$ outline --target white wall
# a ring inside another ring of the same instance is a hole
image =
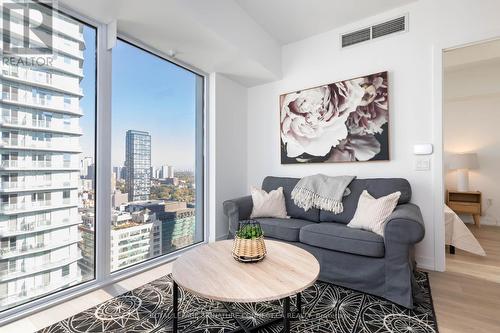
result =
[[[432,0],[421,0],[407,6],[322,34],[284,46],[282,52],[283,80],[248,89],[247,185],[260,184],[266,175],[286,175],[299,177],[320,172],[331,175],[355,174],[361,177],[406,177],[414,188],[412,201],[421,206],[426,226],[426,237],[417,247],[417,260],[420,265],[431,269],[435,267],[435,257],[444,253],[442,248],[435,252],[434,229],[434,201],[442,199],[442,194],[434,191],[441,180],[436,178],[432,171],[414,171],[415,158],[412,152],[412,146],[417,143],[439,143],[441,133],[434,133],[433,128],[435,119],[433,94],[434,90],[434,46],[452,46],[483,38],[495,33],[500,35],[500,21],[497,14],[500,10],[500,2],[491,0],[472,1]],[[279,94],[386,70],[390,73],[390,144],[391,162],[299,165],[281,165],[279,147]],[[385,20],[409,12],[410,32],[340,50],[338,34]],[[432,155],[431,166],[440,168],[440,162]]]
[[[210,112],[209,116],[210,150],[210,157],[209,165],[210,173],[209,198],[210,216],[209,221],[211,229],[211,240],[226,238],[228,231],[228,225],[223,213],[222,204],[224,200],[242,196],[248,192],[245,179],[247,174],[246,133],[247,89],[223,75],[218,73],[212,73],[210,77]]]
[[[445,73],[444,135],[445,167],[448,161],[448,157],[453,153],[474,152],[478,153],[479,169],[470,171],[470,189],[482,191],[483,196],[483,215],[481,219],[481,224],[498,225],[500,217],[500,189],[498,185],[500,177],[500,134],[498,127],[500,120],[500,83],[498,79],[500,75],[500,58],[495,61],[491,61]],[[456,189],[456,171],[446,169],[446,187],[452,190]],[[471,216],[463,215],[463,221],[472,222]],[[491,198],[491,206],[487,200]]]

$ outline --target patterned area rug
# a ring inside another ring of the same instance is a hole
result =
[[[292,322],[290,331],[304,333],[351,333],[386,332],[425,333],[438,332],[427,273],[417,272],[417,280],[424,291],[424,299],[414,310],[409,310],[381,298],[320,281],[303,292],[302,304],[303,312],[299,319]],[[172,282],[170,276],[166,276],[119,296],[39,331],[45,333],[96,333],[101,332],[114,333],[171,332],[172,304]],[[179,332],[200,333],[226,333],[238,327],[236,321],[225,309],[221,303],[199,298],[180,289],[180,313]],[[267,302],[255,304],[232,304],[239,317],[248,324],[257,324],[282,314],[282,306],[280,302]],[[282,327],[279,323],[258,331],[264,333],[279,333]],[[292,298],[293,306],[296,298]]]

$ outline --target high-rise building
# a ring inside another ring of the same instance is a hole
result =
[[[80,161],[80,174],[82,178],[86,178],[91,177],[93,176],[90,174],[94,172],[90,169],[93,167],[93,158],[91,157],[83,157]]]
[[[157,168],[153,166],[151,168],[151,177],[154,179],[158,179],[160,178],[161,168]]]
[[[160,178],[167,178],[168,176],[168,165],[164,165],[160,167]]]
[[[155,257],[161,254],[161,221],[156,218],[156,213],[146,210],[131,212],[125,212],[113,211],[112,216],[111,241],[111,271],[117,270],[152,257]]]
[[[168,168],[167,177],[164,178],[174,178],[174,167],[172,166],[168,166]]]
[[[124,165],[123,167],[120,167],[120,179],[122,180],[126,180],[127,176],[127,169]]]
[[[161,244],[162,238],[161,221],[157,218],[157,214],[147,209],[139,209],[123,211],[116,210],[112,210],[111,242],[111,270],[115,271],[119,269],[124,268],[146,259],[160,255],[162,247]],[[93,270],[94,264],[94,235],[95,237],[94,215],[93,211],[83,211],[83,223],[79,227],[82,237],[82,241],[80,246],[83,257],[79,264],[82,274],[87,274]]]
[[[132,130],[128,130],[126,133],[126,157],[125,166],[127,171],[126,174],[126,187],[129,197],[129,201],[148,200],[150,195],[151,181],[151,135],[147,132]]]
[[[87,173],[86,177],[82,177],[82,178],[91,179],[95,179],[95,168],[96,168],[94,163],[93,163],[89,165],[87,169]]]
[[[112,172],[111,177],[111,191],[115,190],[116,188],[117,180],[116,173]]]
[[[82,223],[78,227],[81,236],[81,240],[79,244],[79,248],[81,252],[82,258],[78,263],[82,276],[92,276],[94,271],[95,253],[95,222],[94,209],[90,209],[82,208],[80,211],[82,218]]]
[[[132,214],[146,211],[155,214],[155,218],[161,221],[161,235],[162,253],[164,254],[183,247],[193,244],[195,239],[195,208],[190,206],[185,202],[157,200],[149,200],[147,201],[140,201],[127,204],[125,211]]]
[[[121,181],[123,179],[122,174],[123,176],[123,167],[119,166],[115,166],[114,168],[113,166],[113,171],[116,175],[116,179],[117,181]]]
[[[2,93],[1,99],[0,146],[1,163],[0,168],[0,310],[79,282],[81,278],[77,263],[81,256],[78,248],[80,216],[78,212],[79,162],[81,130],[79,126],[79,118],[83,115],[80,106],[80,100],[83,96],[80,83],[83,77],[83,59],[84,39],[82,25],[76,21],[55,15],[53,19],[54,35],[54,49],[51,63],[29,67],[21,62],[3,62],[0,81]],[[12,21],[3,25],[12,38],[19,38],[18,43],[23,40],[16,33],[23,30],[21,17],[15,20],[11,17]]]
[[[158,170],[159,174],[158,178],[164,179],[167,178],[173,178],[174,176],[174,167],[169,165],[162,165]]]
[[[127,203],[128,201],[128,194],[126,193],[122,193],[120,190],[116,189],[112,192],[111,202],[112,200],[112,207],[116,209],[117,209],[122,205]]]
[[[180,248],[193,244],[195,239],[195,209],[190,207],[184,202],[169,201],[164,203],[164,213],[158,213],[157,216],[162,222],[162,253],[167,253]]]

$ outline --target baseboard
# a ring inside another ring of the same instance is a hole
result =
[[[228,238],[228,234],[223,234],[225,235],[221,235],[216,237],[216,241],[225,240]]]
[[[480,220],[481,225],[495,226],[499,226],[498,221],[492,217],[488,216],[482,216],[481,215]],[[459,214],[459,216],[465,224],[474,224],[474,222],[471,216],[469,215],[467,215]]]
[[[418,256],[417,258],[416,256],[417,268],[425,269],[426,270],[430,270],[434,271],[435,270],[435,266],[434,259],[435,258],[429,257]]]

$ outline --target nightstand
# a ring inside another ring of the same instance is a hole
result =
[[[446,203],[455,213],[470,214],[473,216],[474,224],[478,227],[480,227],[480,218],[482,210],[482,196],[481,192],[477,191],[469,191],[465,192],[455,191],[447,191],[446,199]]]

